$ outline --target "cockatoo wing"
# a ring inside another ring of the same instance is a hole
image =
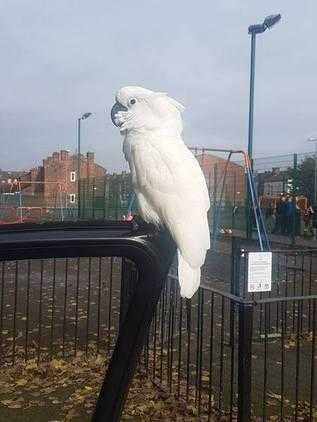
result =
[[[206,251],[210,246],[210,237],[207,216],[207,212],[210,206],[209,197],[204,177],[197,161],[181,140],[175,142],[176,139],[150,140],[132,146],[129,160],[133,161],[137,188],[144,196],[165,224],[176,242],[181,254],[188,264],[194,268],[200,267],[204,262]]]

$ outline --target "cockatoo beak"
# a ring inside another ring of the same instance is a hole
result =
[[[111,119],[114,125],[118,127],[119,127],[123,124],[121,123],[120,123],[116,117],[116,115],[120,112],[124,112],[128,111],[127,107],[124,106],[118,102],[116,102],[113,106],[111,110]]]

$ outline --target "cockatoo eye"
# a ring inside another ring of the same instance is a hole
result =
[[[130,101],[130,105],[134,105],[136,103],[136,99],[132,98]]]

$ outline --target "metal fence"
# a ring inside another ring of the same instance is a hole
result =
[[[178,296],[175,279],[170,277],[158,308],[152,327],[146,349],[145,362],[149,375],[161,386],[181,399],[190,400],[197,407],[199,416],[210,415],[227,416],[231,421],[238,417],[248,417],[248,413],[266,420],[270,417],[283,420],[316,420],[316,374],[315,370],[316,350],[316,314],[317,296],[260,299],[256,301],[248,301],[203,285],[194,299],[186,302]],[[305,311],[310,306],[310,327],[303,323]],[[273,325],[278,320],[278,330]],[[277,317],[276,308],[280,309]]]
[[[317,302],[316,251],[276,250],[273,254],[273,287],[270,293],[249,294],[246,290],[247,276],[247,254],[238,247],[233,264],[234,283],[230,283],[230,277],[217,283],[212,276],[212,267],[206,263],[200,290],[191,300],[182,299],[179,294],[176,272],[172,269],[158,304],[141,360],[152,380],[167,392],[192,404],[200,416],[221,415],[233,420],[237,417],[261,417],[264,421],[273,416],[280,420],[316,420],[316,310]],[[120,258],[93,257],[89,258],[46,259],[3,262],[1,266],[0,309],[1,364],[15,363],[19,359],[47,360],[55,356],[70,358],[80,350],[88,353],[104,350],[111,353],[137,279],[137,273],[132,262]]]
[[[14,364],[17,358],[28,359],[36,358],[38,362],[57,356],[65,358],[76,355],[77,351],[102,350],[112,351],[119,326],[121,277],[121,258],[92,257],[88,258],[66,258],[1,262],[0,332],[1,362]]]
[[[68,193],[56,192],[46,205],[43,197],[37,193],[31,194],[23,191],[5,192],[0,192],[0,223],[30,221],[63,221],[81,219],[96,220],[103,219],[122,220],[127,214],[130,194],[132,188],[129,174],[124,173],[80,180],[80,190],[75,202],[71,204]],[[298,196],[303,195],[308,201],[314,198],[314,173],[315,153],[303,153],[257,158],[253,160],[255,182],[259,197],[263,197],[262,210],[265,217],[266,225],[269,233],[282,234],[286,240],[290,236],[294,244],[297,236],[304,236],[311,239],[314,235],[312,228],[317,226],[316,220],[308,226],[304,224],[303,215],[304,209],[308,202],[302,201],[302,211],[295,214],[294,221],[284,230],[279,229],[274,213],[277,198],[282,191],[292,193]],[[244,168],[240,155],[233,155],[224,178],[228,153],[210,152],[205,148],[197,147],[192,150],[204,170],[210,198],[211,206],[209,214],[210,230],[224,232],[235,230],[242,235],[246,230],[246,222],[250,214],[246,208],[246,192]],[[267,178],[272,176],[279,179],[268,183]],[[208,160],[208,154],[212,155],[213,159]],[[308,163],[307,167],[301,167],[304,163]],[[137,208],[135,203],[134,210]]]

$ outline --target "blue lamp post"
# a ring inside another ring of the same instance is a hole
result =
[[[79,219],[81,215],[80,210],[80,181],[81,161],[81,121],[87,119],[93,114],[89,112],[85,112],[77,121],[77,154],[78,152],[77,161],[77,175],[78,195],[77,201],[78,211],[78,219]]]
[[[251,164],[252,169],[253,167],[252,159],[253,155],[253,138],[254,116],[254,93],[255,71],[255,61],[256,39],[256,35],[264,32],[272,27],[282,19],[280,13],[275,15],[271,15],[265,18],[262,24],[255,24],[248,27],[248,32],[251,36],[251,55],[250,78],[250,86],[249,109],[249,115],[248,138],[248,154]],[[251,205],[250,196],[250,192],[248,188],[247,191],[247,238],[251,238],[252,234],[252,224],[250,220],[250,203]]]
[[[250,160],[252,159],[253,145],[253,126],[254,104],[254,92],[255,70],[255,59],[256,39],[256,35],[265,32],[266,29],[269,29],[279,22],[281,18],[280,14],[267,16],[262,24],[257,24],[249,26],[248,32],[251,36],[251,57],[250,80],[250,89],[249,112],[249,124],[248,147],[248,153]]]

